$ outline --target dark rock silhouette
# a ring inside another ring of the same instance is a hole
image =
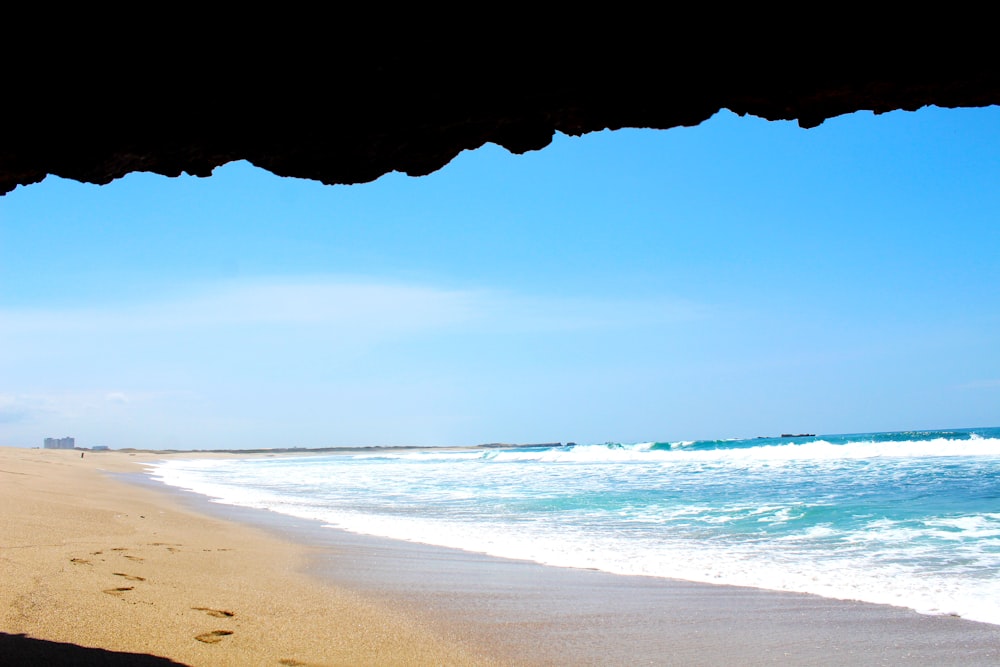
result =
[[[21,634],[0,633],[0,663],[7,665],[43,665],[51,667],[165,667],[185,665],[166,658],[145,654],[117,652],[71,644],[31,638]]]
[[[267,49],[263,39],[230,52],[217,39],[201,44],[188,34],[182,49],[176,43],[131,45],[89,34],[82,48],[55,42],[48,48],[73,50],[72,67],[51,67],[49,58],[12,53],[4,79],[5,106],[0,112],[0,195],[51,174],[101,185],[134,171],[207,176],[218,166],[241,158],[279,175],[314,179],[330,184],[367,182],[393,170],[421,176],[441,168],[461,152],[492,142],[516,153],[547,147],[556,131],[574,136],[606,129],[696,126],[721,109],[813,127],[832,117],[860,110],[914,110],[930,104],[948,107],[1000,105],[1000,71],[990,58],[973,58],[956,50],[930,49],[918,30],[864,35],[829,29],[837,43],[823,43],[815,27],[787,25],[789,18],[757,16],[737,33],[723,34],[713,22],[684,21],[684,38],[659,35],[643,49],[640,35],[630,36],[631,49],[605,48],[588,33],[561,47],[519,35],[514,49],[474,43],[436,54],[382,37],[370,39],[363,51],[301,36],[301,52]],[[31,47],[32,54],[47,53],[41,36]],[[110,66],[128,60],[129,67]]]

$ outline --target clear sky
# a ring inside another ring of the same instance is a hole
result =
[[[803,432],[830,433],[1000,425],[1000,109],[929,110],[843,116],[812,129],[723,113],[695,128],[557,136],[550,148],[516,157],[493,145],[462,154],[440,172],[418,179],[392,173],[371,184],[333,187],[274,176],[242,162],[225,165],[207,179],[134,174],[101,188],[53,178],[0,197],[0,445],[40,446],[44,437],[75,436],[79,446],[200,448],[544,442],[665,441]]]

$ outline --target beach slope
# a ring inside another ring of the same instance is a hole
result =
[[[145,454],[81,452],[0,448],[0,660],[3,664],[242,665],[475,664],[487,662],[443,640],[403,612],[301,574],[309,548],[280,540],[262,530],[188,511],[166,493],[116,480],[112,473],[139,471],[141,460],[161,457]]]

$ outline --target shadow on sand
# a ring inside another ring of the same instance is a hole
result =
[[[63,643],[31,638],[21,634],[0,633],[0,663],[12,665],[44,665],[48,667],[80,666],[123,667],[160,667],[183,666],[183,664],[161,657],[145,654],[116,652],[95,648],[90,648],[68,643]]]

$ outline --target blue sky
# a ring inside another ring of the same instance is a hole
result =
[[[53,178],[0,197],[0,445],[36,446],[47,436],[74,435],[82,446],[181,448],[637,441],[998,425],[1000,416],[1000,108],[916,111],[838,117],[810,130],[722,112],[699,127],[658,131],[632,130],[556,138],[550,148],[518,156],[492,145],[461,155],[441,171],[418,179],[392,173],[371,184],[333,187],[270,175],[245,163],[226,164],[207,179],[134,174],[101,188]]]

